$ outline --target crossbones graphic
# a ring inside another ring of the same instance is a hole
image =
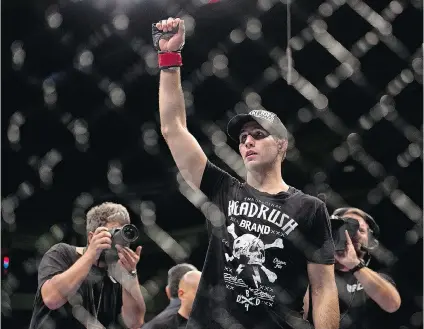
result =
[[[258,301],[257,303],[254,302],[255,298],[257,302],[258,300],[255,296],[251,297],[247,297],[242,295],[240,295],[241,303],[247,303],[253,306],[254,306],[258,305]]]
[[[246,265],[251,265],[254,273],[253,277],[256,286],[258,289],[258,283],[261,283],[261,280],[259,270],[260,269],[264,272],[270,282],[274,282],[277,278],[277,275],[273,272],[267,269],[263,264],[265,261],[265,250],[271,248],[277,248],[284,249],[283,240],[280,238],[276,239],[272,244],[265,244],[257,237],[251,234],[244,234],[239,237],[236,234],[234,224],[227,227],[228,233],[234,238],[233,249],[233,255],[229,256],[226,252],[225,255],[227,262],[233,261],[235,257],[239,261],[243,255],[247,260],[246,264],[240,264],[236,271],[238,275],[245,269]]]

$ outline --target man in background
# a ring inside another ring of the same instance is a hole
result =
[[[167,307],[160,313],[150,321],[141,328],[146,329],[152,329],[156,324],[160,323],[171,315],[177,314],[179,309],[181,305],[181,301],[178,295],[179,285],[181,280],[186,273],[190,271],[197,271],[196,267],[190,264],[184,263],[173,266],[168,272],[168,281],[167,285],[165,289],[166,294],[170,301]]]
[[[374,271],[369,266],[371,258],[370,252],[378,246],[379,227],[371,216],[358,208],[347,207],[336,209],[331,217],[332,221],[334,240],[336,244],[335,260],[336,258],[335,274],[338,291],[340,310],[340,329],[366,329],[375,328],[372,323],[376,317],[376,313],[380,310],[390,313],[397,311],[401,304],[401,298],[396,288],[394,280],[385,273]],[[311,298],[309,292],[305,295],[304,306],[305,313],[304,318],[311,321],[310,302]],[[344,225],[336,225],[341,221]]]
[[[201,272],[196,270],[186,273],[182,278],[179,283],[178,292],[178,297],[181,302],[179,308],[176,313],[169,312],[156,321],[151,327],[151,329],[185,329],[191,312],[196,294],[199,284],[201,276]]]

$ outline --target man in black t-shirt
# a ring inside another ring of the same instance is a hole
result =
[[[41,261],[38,270],[38,287],[35,298],[33,312],[29,329],[49,329],[53,328],[68,329],[92,329],[105,328],[109,329],[132,328],[140,327],[144,323],[145,306],[137,278],[136,266],[139,260],[141,250],[140,246],[134,251],[124,246],[115,246],[119,260],[112,263],[106,268],[109,257],[103,261],[104,252],[108,250],[108,255],[116,254],[111,245],[112,241],[109,229],[118,228],[130,223],[130,217],[125,207],[114,203],[107,202],[92,208],[87,214],[88,245],[86,248],[73,246],[64,243],[60,243],[53,246],[46,252]]]
[[[178,296],[179,285],[181,280],[186,273],[192,271],[197,271],[196,267],[190,264],[183,263],[173,266],[168,272],[168,283],[165,289],[167,295],[170,301],[168,305],[165,309],[142,327],[144,329],[152,329],[157,324],[162,323],[171,317],[176,316],[181,305],[181,302]]]
[[[188,130],[179,68],[182,64],[181,50],[185,39],[184,24],[183,20],[170,18],[152,26],[154,46],[159,52],[160,81],[159,96],[159,108],[162,132],[183,178],[198,194],[193,198],[208,218],[209,246],[202,273],[202,277],[187,328],[232,329],[239,328],[251,329],[308,328],[309,324],[300,315],[303,303],[303,297],[309,281],[313,290],[314,320],[316,329],[336,329],[339,322],[339,311],[334,273],[334,247],[327,210],[323,202],[288,185],[282,179],[281,168],[287,149],[288,138],[286,129],[276,114],[263,110],[255,110],[232,119],[228,126],[228,133],[239,145],[239,150],[247,171],[246,182],[242,182],[209,162],[201,147]]]
[[[201,277],[201,272],[196,270],[186,273],[181,279],[179,283],[178,290],[178,296],[181,302],[179,309],[174,313],[169,312],[158,319],[151,325],[150,329],[185,329],[187,324],[188,319],[192,310],[193,304]]]
[[[336,244],[336,263],[335,267],[340,309],[340,329],[373,329],[372,321],[378,311],[375,306],[378,305],[381,310],[391,313],[396,311],[400,307],[401,299],[392,278],[384,273],[372,271],[368,266],[370,259],[369,252],[378,246],[377,238],[379,231],[379,227],[371,216],[360,209],[347,207],[336,209],[331,217],[334,221],[333,229],[341,220],[347,224],[340,224],[340,229],[334,229],[333,233],[335,242],[340,240],[341,247]],[[305,297],[305,318],[311,319],[309,303],[310,297],[308,293]]]

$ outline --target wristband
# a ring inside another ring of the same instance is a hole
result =
[[[158,55],[158,65],[160,69],[166,69],[174,67],[178,67],[182,66],[182,57],[180,52],[159,52]]]
[[[357,265],[349,271],[349,272],[353,274],[354,273],[363,268],[367,266],[366,265],[365,263],[361,258],[359,261],[359,264]]]

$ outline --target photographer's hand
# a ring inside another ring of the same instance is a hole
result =
[[[87,255],[92,258],[93,261],[97,261],[99,259],[100,255],[104,250],[112,248],[111,247],[112,242],[111,237],[111,235],[106,227],[98,227],[94,232],[87,249],[85,253]]]
[[[137,276],[132,275],[136,270],[136,266],[140,258],[142,247],[138,246],[135,252],[129,248],[118,245],[116,245],[118,252],[119,260],[117,263],[119,267],[127,271],[132,274],[123,275],[121,283],[123,287],[122,292],[123,303],[122,312],[122,317],[124,322],[128,328],[138,328],[142,326],[144,322],[145,310],[145,303],[140,288]]]
[[[118,264],[120,265],[130,273],[136,270],[136,266],[140,259],[140,256],[142,247],[138,246],[135,252],[129,248],[127,247],[123,247],[119,245],[116,245],[118,252],[119,259]]]
[[[398,310],[401,304],[401,298],[394,284],[378,273],[366,267],[354,273],[354,275],[362,286],[366,294],[380,306],[382,310],[392,313]],[[355,268],[354,267],[359,264],[359,260],[357,256],[352,242],[347,231],[345,232],[347,241],[346,249],[338,255],[335,255],[336,260],[349,269]]]
[[[340,252],[336,252],[335,257],[336,260],[342,265],[349,269],[349,270],[353,268],[359,264],[360,262],[353,244],[350,238],[348,231],[346,229],[345,233],[347,242],[346,241],[346,246],[345,250]]]

